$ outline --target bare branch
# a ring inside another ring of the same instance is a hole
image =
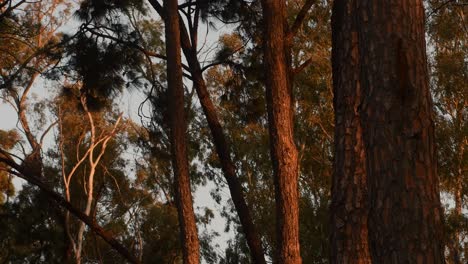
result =
[[[56,122],[51,123],[43,133],[40,139],[40,142],[39,143],[41,147],[43,145],[43,141],[45,137],[52,128],[57,124],[58,124],[58,120],[54,121]]]
[[[308,59],[296,68],[295,67],[292,71],[292,74],[295,75],[299,73],[312,63],[312,58],[310,58]]]
[[[289,31],[288,35],[288,39],[292,39],[294,37],[301,26],[307,15],[307,14],[312,6],[316,1],[317,0],[307,0],[297,15],[295,20],[292,26]]]

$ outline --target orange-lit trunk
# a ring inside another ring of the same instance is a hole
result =
[[[287,35],[286,6],[285,1],[277,0],[262,0],[262,7],[263,11],[265,83],[266,87],[270,142],[270,149],[274,172],[277,226],[277,263],[294,264],[302,263],[300,254],[299,237],[298,172],[298,152],[294,140],[293,117],[294,109],[293,102],[292,85],[290,81],[290,60],[289,45]]]
[[[198,264],[200,261],[199,244],[190,183],[189,168],[187,149],[186,129],[187,127],[184,106],[184,92],[182,76],[181,49],[178,8],[178,0],[164,0],[165,16],[166,49],[167,55],[167,73],[169,114],[170,118],[171,142],[172,161],[174,174],[174,178],[175,198],[177,207],[183,254],[183,260],[184,264]]]

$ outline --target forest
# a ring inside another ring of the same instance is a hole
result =
[[[17,264],[33,263],[234,264],[459,264],[468,263],[468,4],[466,0],[48,0],[0,0],[0,263]]]

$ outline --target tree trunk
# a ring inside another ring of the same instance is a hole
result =
[[[294,141],[293,134],[293,98],[290,80],[290,61],[289,46],[287,42],[288,31],[286,17],[286,6],[285,1],[271,0],[262,0],[264,31],[264,49],[265,81],[267,97],[267,107],[268,113],[271,155],[274,172],[275,193],[277,220],[277,263],[302,263],[299,242],[299,216],[298,193],[298,153]]]
[[[463,202],[462,197],[463,179],[462,170],[460,165],[461,163],[461,159],[459,162],[457,180],[456,178],[456,183],[454,195],[455,199],[455,215],[458,222],[463,217],[462,209]],[[460,234],[459,230],[456,230],[453,237],[451,253],[453,262],[455,264],[461,264],[461,257],[462,247],[460,241]]]
[[[358,79],[355,91],[360,93],[356,107],[362,125],[363,141],[365,150],[367,182],[369,197],[368,237],[372,263],[444,263],[442,221],[434,145],[434,129],[431,96],[429,92],[424,29],[424,12],[421,0],[395,0],[387,1],[364,0],[356,2],[358,6],[347,10],[350,17],[357,22],[357,54],[359,65],[353,68]],[[346,49],[346,45],[342,47],[339,42],[334,44],[337,49]],[[342,0],[338,3],[345,5],[351,1]],[[346,41],[352,41],[353,36]]]
[[[331,249],[330,262],[334,264],[352,264],[371,263],[368,241],[368,230],[367,226],[368,210],[367,174],[365,164],[365,151],[363,142],[362,127],[358,109],[361,99],[361,92],[359,74],[356,70],[360,68],[358,45],[357,25],[354,16],[358,0],[343,1],[335,0],[333,7],[332,26],[332,57],[335,117],[335,145],[332,184],[332,200],[330,209],[331,217],[331,233],[330,237]]]
[[[184,106],[184,91],[182,77],[181,48],[178,9],[178,0],[164,0],[165,16],[166,49],[167,55],[167,78],[169,98],[168,98],[170,121],[172,158],[174,177],[175,198],[177,206],[183,252],[183,262],[186,264],[196,264],[200,262],[199,247],[199,243],[193,205],[190,183],[186,136],[186,124]]]
[[[197,58],[196,51],[190,48],[189,39],[186,33],[184,42],[184,33],[182,39],[184,53],[189,65],[195,88],[211,132],[218,157],[220,161],[223,173],[227,182],[234,205],[238,214],[241,225],[249,247],[250,253],[253,263],[262,264],[266,263],[260,238],[257,229],[254,224],[244,194],[241,183],[238,178],[235,171],[235,166],[230,155],[230,148],[218,117],[216,109],[211,99]]]
[[[190,71],[197,94],[204,113],[206,117],[213,139],[217,154],[220,161],[223,172],[229,188],[232,199],[240,220],[243,231],[249,247],[251,258],[255,264],[262,264],[266,263],[264,255],[264,252],[259,234],[251,216],[250,209],[247,204],[241,183],[235,172],[235,165],[231,158],[231,148],[229,143],[226,138],[223,128],[221,124],[215,107],[208,91],[203,75],[197,55],[197,50],[193,46],[185,26],[180,24],[181,38],[182,49],[187,60]],[[151,0],[149,2],[162,18],[165,14],[157,1]]]

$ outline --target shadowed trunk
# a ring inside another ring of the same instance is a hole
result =
[[[200,260],[199,243],[196,222],[193,207],[189,173],[189,165],[187,153],[186,124],[184,105],[184,91],[182,79],[182,71],[178,4],[178,0],[164,0],[165,16],[165,26],[166,40],[167,64],[168,102],[168,108],[170,119],[172,161],[174,174],[174,178],[175,198],[178,211],[178,215],[183,253],[183,262],[186,264],[198,264]]]
[[[290,80],[290,59],[289,46],[287,42],[288,31],[286,17],[286,6],[285,1],[262,0],[264,31],[264,53],[265,79],[270,141],[271,158],[273,162],[277,221],[277,263],[302,263],[300,254],[299,237],[298,172],[298,154],[293,135],[293,115],[294,111],[292,90]]]
[[[369,195],[369,203],[368,234],[372,263],[386,264],[409,263],[444,263],[442,224],[442,212],[440,207],[438,181],[434,151],[434,131],[431,96],[429,92],[425,45],[424,24],[424,12],[421,0],[393,0],[389,1],[361,0],[354,8],[351,1],[340,1],[346,8],[343,12],[356,21],[357,33],[357,49],[358,67],[353,67],[358,80],[355,90],[361,97],[352,95],[362,128],[362,136],[365,148],[367,183]],[[345,45],[344,42],[333,45],[341,49],[349,48],[349,43]],[[354,42],[355,37],[351,35],[347,42]],[[343,121],[352,123],[352,119]]]
[[[368,242],[368,230],[367,226],[368,212],[368,204],[367,179],[365,163],[365,151],[363,141],[362,127],[358,108],[362,98],[359,72],[356,70],[360,68],[357,27],[355,16],[358,0],[345,1],[341,0],[336,0],[333,5],[332,28],[332,57],[335,117],[335,145],[332,184],[332,200],[330,209],[331,217],[331,233],[330,237],[331,249],[331,264],[360,264],[371,263]]]
[[[442,221],[434,147],[434,130],[431,99],[428,86],[424,31],[424,14],[421,0],[363,1],[342,0],[334,2],[333,27],[333,65],[336,119],[335,167],[334,171],[332,209],[333,232],[331,237],[333,250],[332,263],[370,263],[367,250],[369,250],[372,263],[444,263]]]

